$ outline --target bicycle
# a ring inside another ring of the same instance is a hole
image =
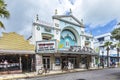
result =
[[[46,68],[40,67],[42,68],[38,70],[38,74],[42,74],[45,73],[45,74],[50,72],[50,70]]]
[[[38,70],[38,74],[43,74],[44,71],[42,66],[41,69]]]

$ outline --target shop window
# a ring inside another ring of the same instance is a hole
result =
[[[84,64],[86,63],[86,57],[81,57],[81,63]]]
[[[61,58],[57,57],[55,59],[55,64],[56,66],[60,66],[60,59]]]
[[[0,58],[0,73],[1,71],[5,71],[8,70],[6,71],[10,70],[8,71],[16,70],[20,70],[19,56],[17,55],[1,55]]]

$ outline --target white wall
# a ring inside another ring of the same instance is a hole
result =
[[[41,41],[42,39],[41,32],[41,26],[33,25],[32,30],[32,38],[33,42],[32,40],[33,44],[36,44],[36,41]],[[38,28],[39,26],[40,30],[37,30],[37,26]]]

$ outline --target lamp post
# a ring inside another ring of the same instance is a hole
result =
[[[104,69],[104,51],[102,51],[102,66]]]
[[[26,57],[26,61],[27,61],[26,63],[27,67],[26,65],[27,71],[28,73],[28,54],[26,54],[25,57]]]
[[[118,64],[117,64],[119,67],[119,56],[120,48],[117,48],[117,60]]]

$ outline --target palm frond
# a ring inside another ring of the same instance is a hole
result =
[[[120,27],[115,29],[111,32],[113,38],[115,38],[115,39],[120,41]]]
[[[4,0],[0,0],[0,16],[1,18],[5,18],[8,19],[10,15],[9,11],[6,9],[7,5],[8,4],[5,4]],[[0,20],[0,28],[1,28],[5,29],[4,25]]]
[[[5,29],[4,25],[0,20],[0,28],[1,28]]]
[[[7,18],[8,19],[10,15],[10,13],[6,10],[0,9],[0,17],[3,18]]]

